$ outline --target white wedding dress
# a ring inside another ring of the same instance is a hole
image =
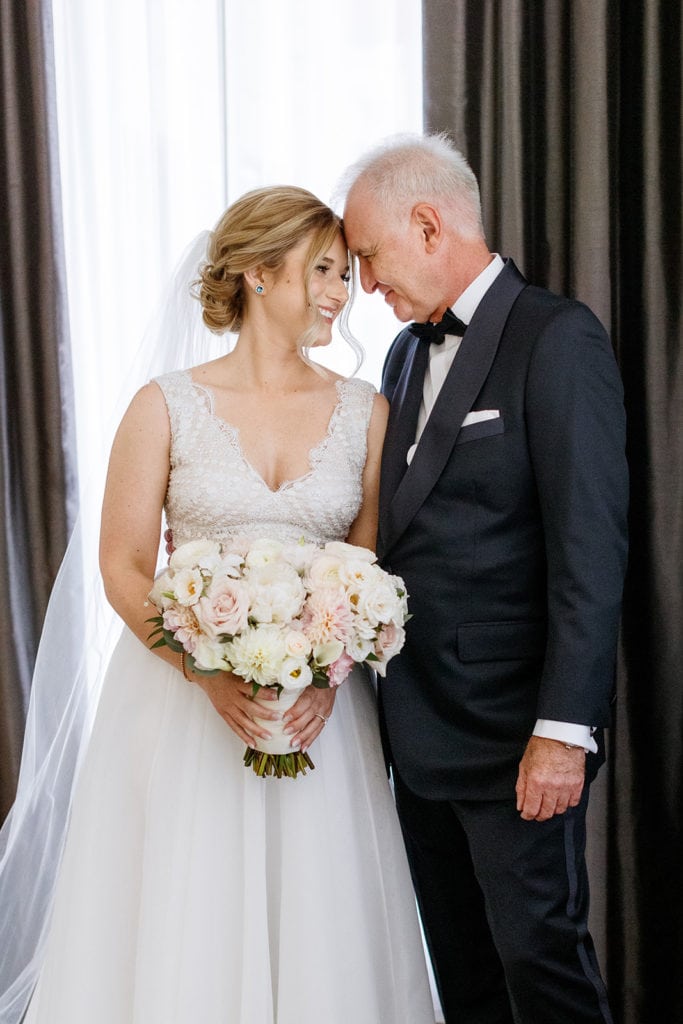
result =
[[[359,668],[339,689],[331,719],[310,749],[316,770],[294,780],[260,779],[242,765],[244,745],[216,713],[202,690],[154,655],[125,628],[109,667],[89,748],[78,781],[43,965],[25,1024],[434,1024],[434,1015],[409,873],[381,752],[372,684]],[[236,534],[324,542],[345,537],[358,509],[373,387],[356,379],[338,383],[338,403],[323,442],[310,454],[310,472],[272,492],[243,456],[237,431],[214,415],[210,394],[183,371],[157,379],[167,401],[172,433],[171,473],[165,513],[177,545],[201,535],[221,540]]]

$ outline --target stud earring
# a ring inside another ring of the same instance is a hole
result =
[[[260,295],[264,293],[264,289],[262,285],[259,285],[255,287],[255,292]]]

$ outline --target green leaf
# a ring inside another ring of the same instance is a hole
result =
[[[200,668],[191,654],[186,653],[186,662],[189,668],[194,672],[200,675],[207,676],[212,676],[217,674],[222,670],[218,669],[208,669]]]
[[[326,676],[322,677],[318,675],[313,675],[311,686],[312,684],[315,688],[322,689],[326,689],[330,688],[329,680]]]
[[[164,630],[164,638],[163,642],[173,651],[176,653],[181,653],[184,649],[183,645],[177,641],[172,633],[168,630]]]

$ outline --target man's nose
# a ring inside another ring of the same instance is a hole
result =
[[[375,289],[377,285],[377,281],[372,272],[370,264],[366,257],[359,256],[359,270],[361,285],[363,289],[366,293],[371,294]]]

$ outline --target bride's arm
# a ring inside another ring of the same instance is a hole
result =
[[[168,481],[170,449],[170,427],[163,396],[157,385],[149,384],[135,395],[116,433],[110,458],[103,502],[100,538],[100,566],[107,598],[116,611],[140,640],[146,644],[151,627],[146,621],[155,611],[145,604],[155,573],[162,511]],[[154,652],[170,663],[176,664],[179,656],[165,647]]]
[[[156,612],[147,599],[154,578],[159,544],[162,510],[168,483],[170,459],[170,427],[165,401],[157,384],[148,384],[136,394],[119,426],[111,452],[103,504],[100,539],[100,566],[107,599],[132,632],[149,648],[150,624],[146,621]],[[267,738],[269,734],[252,720],[256,712],[263,718],[277,718],[276,714],[257,708],[250,699],[251,686],[231,675],[202,676],[192,673],[191,678],[202,687],[218,712],[242,740],[251,745],[255,736]],[[181,671],[180,655],[166,646],[154,649],[155,654]]]

